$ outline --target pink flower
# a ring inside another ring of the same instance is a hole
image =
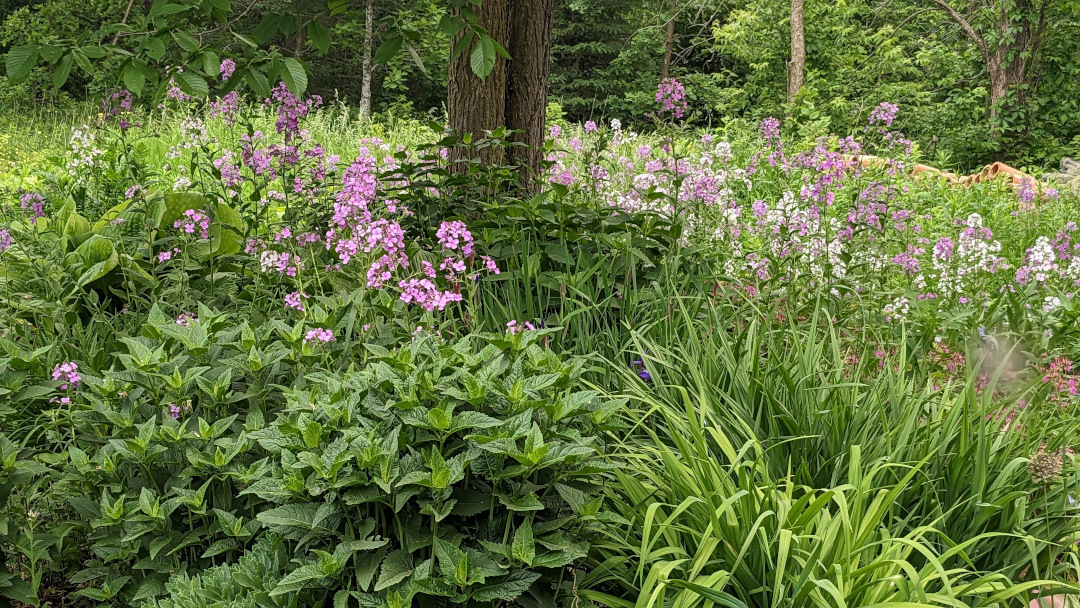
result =
[[[186,234],[195,234],[197,229],[201,239],[208,239],[210,222],[208,215],[200,211],[193,209],[189,209],[184,212],[182,217],[174,222],[173,227]]]
[[[449,250],[457,250],[460,245],[460,250],[463,255],[468,256],[473,253],[473,238],[466,225],[460,221],[441,222],[441,224],[436,234],[440,245]]]
[[[598,129],[597,125],[595,121],[590,120],[585,122],[584,128],[586,133],[596,132]]]
[[[185,312],[180,314],[176,320],[176,324],[187,328],[191,328],[193,323],[198,323],[199,319],[191,312]]]
[[[307,332],[304,339],[304,343],[319,342],[326,343],[336,340],[332,330],[320,328],[316,328]]]
[[[307,295],[299,291],[295,291],[284,296],[284,301],[287,308],[293,308],[301,312],[305,311],[302,299],[307,297]]]
[[[64,382],[60,388],[67,391],[69,385],[73,387],[78,385],[81,381],[81,377],[78,373],[78,365],[74,362],[67,362],[55,365],[52,374],[52,380]]]
[[[236,65],[232,59],[227,58],[222,60],[220,66],[220,76],[223,81],[227,80],[235,73]]]

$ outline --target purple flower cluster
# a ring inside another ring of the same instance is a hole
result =
[[[220,76],[222,81],[228,80],[234,73],[236,68],[236,64],[232,59],[226,58],[220,62]]]
[[[184,234],[194,234],[198,233],[201,239],[209,239],[209,234],[210,220],[208,215],[201,211],[193,209],[189,209],[183,212],[182,217],[174,222],[173,227],[179,230]]]
[[[37,219],[45,216],[44,209],[44,199],[40,194],[33,192],[27,192],[20,195],[20,206],[23,212],[28,215],[32,224],[36,223]]]
[[[309,99],[303,100],[291,92],[283,82],[279,82],[272,92],[272,101],[278,102],[278,118],[275,124],[278,133],[284,135],[287,143],[300,134],[299,123],[300,119],[307,115],[311,109],[322,105],[322,99],[318,96],[313,96]]]
[[[305,344],[314,342],[319,343],[327,343],[336,340],[333,331],[325,328],[316,328],[307,332],[303,340]]]
[[[666,78],[660,82],[655,98],[657,103],[660,104],[661,112],[672,111],[676,118],[682,118],[688,108],[685,92],[683,85],[674,78]]]
[[[169,415],[174,419],[178,419],[182,413],[190,412],[192,408],[190,399],[184,403],[180,405],[173,403],[168,404]]]
[[[473,254],[474,246],[473,238],[471,234],[464,223],[460,221],[443,221],[436,233],[439,245],[451,251],[455,251],[460,248],[462,255],[469,256]]]
[[[193,324],[197,324],[199,321],[198,317],[196,317],[194,313],[190,312],[185,312],[180,314],[176,320],[176,324],[190,329]]]
[[[78,365],[74,362],[66,362],[55,365],[52,374],[52,379],[63,383],[60,388],[65,391],[70,387],[75,388],[81,381],[81,377],[78,373]]]
[[[307,297],[307,295],[299,291],[295,291],[284,296],[284,303],[287,308],[292,308],[301,312],[305,311],[303,299]]]

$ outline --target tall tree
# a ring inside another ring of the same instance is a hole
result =
[[[788,78],[787,99],[789,106],[794,104],[796,98],[804,83],[806,59],[804,28],[804,0],[791,0],[790,7],[791,58],[788,67]]]
[[[542,158],[541,146],[545,137],[547,99],[549,89],[555,0],[512,0],[509,74],[506,111],[507,125],[510,129],[521,132],[513,137],[527,146],[512,148],[515,162],[535,172],[539,168]]]
[[[366,115],[370,114],[371,102],[372,56],[373,38],[374,34],[373,27],[374,0],[366,0],[363,44],[361,96],[360,107],[362,114]]]
[[[481,137],[484,131],[506,125],[506,87],[507,77],[505,59],[492,50],[494,66],[486,76],[481,79],[472,66],[475,57],[477,62],[483,62],[485,52],[483,41],[477,41],[472,53],[464,52],[461,46],[468,43],[469,32],[464,30],[452,39],[451,47],[457,55],[451,60],[447,97],[447,108],[450,128],[462,134],[469,134],[475,139]],[[485,29],[491,41],[499,43],[505,48],[509,32],[509,0],[484,0],[475,11],[478,26]],[[486,157],[486,161],[500,160]]]
[[[670,16],[665,27],[664,50],[660,73],[660,80],[664,80],[668,78],[670,74],[670,69],[674,47],[674,40],[677,11],[677,0],[672,0],[670,8]]]
[[[462,134],[470,134],[474,140],[487,131],[503,126],[524,131],[516,139],[532,149],[543,145],[546,116],[546,100],[549,83],[554,0],[485,0],[475,9],[476,24],[485,30],[488,37],[478,40],[469,54],[460,49],[468,43],[466,31],[459,32],[452,41],[453,57],[450,67],[447,101],[450,127]],[[515,160],[524,164],[533,171],[538,170],[541,158],[538,151],[515,151]],[[502,161],[487,148],[481,155],[488,162]],[[477,69],[477,64],[489,64],[491,69]],[[487,77],[480,78],[476,72],[487,73]]]
[[[1030,84],[1030,76],[1036,63],[1047,25],[1047,12],[1054,0],[971,0],[965,11],[974,16],[965,16],[947,0],[933,0],[936,4],[948,14],[974,43],[986,65],[990,83],[990,113],[995,119],[1006,106],[1023,104],[1024,86]],[[1017,96],[1011,100],[1007,97],[1013,91]],[[982,16],[978,21],[975,16]]]

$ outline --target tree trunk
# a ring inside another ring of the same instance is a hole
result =
[[[1026,16],[1014,21],[1012,14],[1029,15],[1036,9],[1030,0],[1017,0],[1010,10],[999,10],[1000,20],[995,24],[996,44],[992,47],[975,29],[970,22],[945,0],[932,0],[945,10],[975,44],[986,63],[991,85],[990,90],[990,115],[992,119],[998,118],[1002,110],[1022,103],[1024,92],[1020,85],[1027,84],[1031,67],[1037,57],[1046,25],[1047,1],[1043,1],[1038,8],[1039,19],[1036,23]],[[992,135],[999,135],[999,130],[995,119],[992,123]],[[1017,98],[1011,100],[1007,97],[1014,90]]]
[[[510,45],[507,50],[510,55],[506,108],[506,127],[523,132],[514,135],[513,139],[527,146],[511,148],[511,153],[515,161],[525,169],[522,176],[525,181],[529,181],[538,174],[543,156],[542,148],[545,138],[547,98],[549,83],[554,15],[554,0],[512,0],[510,36]]]
[[[374,0],[367,0],[365,10],[365,24],[363,44],[361,96],[360,106],[361,112],[365,116],[370,114],[371,97],[372,58],[373,36],[373,22]]]
[[[661,68],[660,76],[661,82],[670,76],[670,68],[674,44],[675,20],[677,7],[676,0],[672,0],[671,7],[671,14],[666,26],[665,34],[664,51]]]
[[[470,47],[452,60],[449,71],[447,106],[450,128],[462,135],[470,134],[474,142],[484,136],[484,131],[506,125],[506,91],[507,75],[506,60],[497,55],[494,67],[485,80],[481,80],[470,68]],[[509,0],[484,0],[476,10],[479,25],[487,30],[488,34],[505,48],[508,47],[509,13]],[[481,151],[481,157],[485,163],[500,162],[501,158],[493,157],[490,147]],[[451,42],[451,49],[458,42],[463,34],[458,34]],[[453,158],[459,158],[462,150],[456,149]]]
[[[804,84],[806,55],[805,50],[804,23],[804,0],[791,0],[790,7],[791,53],[791,59],[789,63],[787,99],[789,105],[793,105],[798,94]]]

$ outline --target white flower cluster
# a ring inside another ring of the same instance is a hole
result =
[[[104,151],[95,146],[96,134],[87,126],[74,129],[69,141],[71,158],[66,166],[70,175],[75,176],[77,171],[81,168],[93,168],[97,159],[104,155]]]
[[[883,308],[883,314],[886,314],[886,322],[904,322],[909,312],[909,300],[905,297],[901,296],[893,299],[891,303],[887,305]]]

